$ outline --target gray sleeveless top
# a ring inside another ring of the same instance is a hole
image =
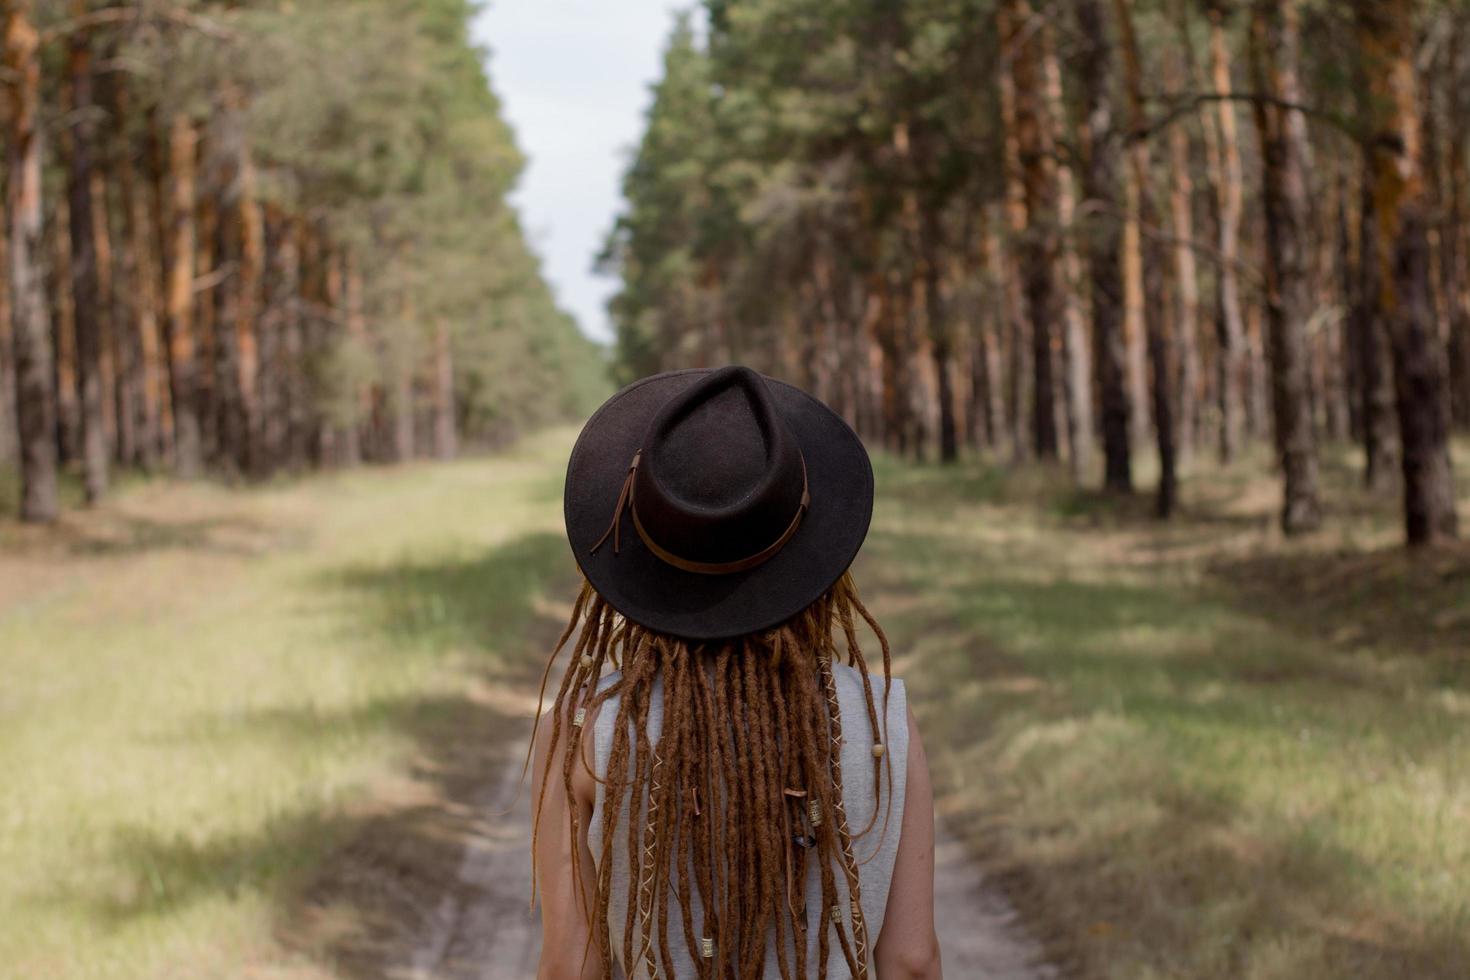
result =
[[[849,666],[833,664],[844,737],[841,759],[844,783],[844,801],[850,827],[855,835],[872,822],[869,833],[854,838],[854,853],[859,866],[861,902],[869,934],[870,956],[880,934],[899,840],[905,798],[908,739],[905,689],[902,681],[894,680],[888,701],[886,757],[892,769],[891,811],[887,799],[876,800],[882,810],[873,821],[875,802],[872,750],[873,742],[859,673]],[[619,961],[628,910],[626,899],[631,872],[623,835],[628,823],[628,801],[624,802],[612,859],[609,923]],[[806,880],[810,975],[816,975],[816,929],[832,927],[822,906],[821,886],[814,859],[809,859]],[[616,699],[612,699],[599,710],[593,726],[596,771],[600,778],[606,775],[617,710]],[[675,978],[660,976],[661,980],[685,980],[698,974],[682,928],[668,929],[669,948],[678,972]],[[649,739],[658,739],[662,723],[662,686],[657,679],[648,718]],[[850,980],[846,962],[833,936],[828,975],[831,980]],[[839,909],[843,910],[845,929],[851,934],[850,902],[844,874],[836,874]],[[773,931],[769,939],[764,980],[779,980]],[[604,806],[605,787],[599,782],[590,827],[600,828]],[[600,833],[588,833],[588,846],[599,869],[607,856],[602,853]],[[883,712],[884,690],[881,676],[872,679],[875,706]],[[679,921],[682,914],[676,894],[670,889],[669,922]],[[646,980],[650,977],[645,966],[640,963],[629,980]],[[694,896],[693,922],[703,921],[697,892]],[[617,673],[602,678],[599,690],[616,681]]]

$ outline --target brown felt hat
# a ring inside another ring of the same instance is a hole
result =
[[[774,627],[802,610],[835,583],[852,563],[865,537],[872,513],[873,473],[865,447],[840,416],[803,390],[740,366],[663,373],[634,382],[611,397],[586,423],[569,460],[564,499],[566,531],[578,564],[595,590],[627,619],[659,632],[696,640],[727,638]]]

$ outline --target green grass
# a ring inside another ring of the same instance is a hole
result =
[[[37,978],[318,977],[331,965],[278,940],[299,905],[296,895],[397,791],[411,762],[434,755],[447,727],[463,722],[477,681],[522,680],[539,657],[527,657],[526,632],[536,619],[557,617],[574,571],[560,534],[560,474],[570,437],[558,432],[495,458],[330,476],[246,491],[160,482],[133,487],[96,512],[70,514],[49,532],[0,523],[0,965],[0,975]]]
[[[1084,978],[1239,980],[1470,977],[1470,558],[1464,547],[1411,557],[1399,548],[1396,504],[1355,489],[1348,455],[1325,459],[1329,531],[1288,542],[1275,530],[1276,489],[1260,457],[1227,471],[1199,464],[1185,483],[1185,514],[1166,528],[1151,520],[1146,495],[1123,499],[1075,490],[1059,471],[878,464],[879,505],[858,578],[890,633],[924,730],[944,814],[1011,890],[1056,957]],[[262,977],[314,980],[381,976],[380,949],[436,895],[460,858],[453,825],[527,729],[524,692],[569,601],[575,572],[559,529],[560,475],[570,439],[563,431],[494,458],[327,476],[247,490],[138,481],[95,512],[69,511],[57,529],[0,526],[0,976],[57,978]]]
[[[895,639],[924,726],[943,806],[1041,924],[1055,953],[1086,976],[1139,980],[1172,977],[1243,980],[1470,976],[1470,555],[1460,548],[1412,558],[1391,543],[1398,533],[1395,502],[1372,499],[1353,488],[1345,457],[1328,460],[1330,530],[1305,541],[1282,541],[1274,526],[1275,488],[1255,462],[1227,472],[1202,466],[1187,484],[1186,514],[1166,529],[1151,521],[1146,499],[1112,499],[1071,489],[1062,475],[1033,470],[1010,474],[975,463],[957,468],[879,466],[880,502],[864,574]]]

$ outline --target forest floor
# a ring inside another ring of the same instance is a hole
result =
[[[1328,460],[1329,532],[1287,543],[1274,529],[1275,488],[1259,458],[1227,471],[1200,465],[1185,485],[1185,514],[1166,529],[1149,518],[1147,501],[1086,494],[1047,470],[879,464],[879,505],[858,580],[894,640],[895,670],[908,680],[940,791],[948,974],[1036,978],[1037,938],[1063,974],[1085,978],[1464,978],[1470,961],[1470,551],[1460,547],[1411,558],[1398,546],[1395,504],[1355,491],[1345,458]],[[575,574],[559,531],[560,470],[570,436],[561,431],[497,457],[318,477],[247,490],[143,482],[45,532],[0,522],[0,964],[28,978],[524,977],[537,937],[526,909],[525,801],[500,818],[515,789],[542,656],[565,619]]]
[[[576,573],[560,531],[560,476],[571,434],[558,431],[496,457],[318,477],[240,491],[210,484],[134,483],[93,511],[70,510],[56,529],[34,529],[0,521],[0,862],[0,974],[58,979],[194,977],[516,980],[534,975],[540,925],[529,909],[529,804],[519,778],[543,660],[568,614]],[[945,835],[940,883],[946,951],[959,974],[1037,980],[1050,976],[1010,901],[953,835]]]
[[[1146,494],[1124,500],[1074,489],[1062,474],[1036,469],[879,465],[880,505],[861,571],[894,644],[929,746],[942,808],[1046,940],[1052,960],[1078,976],[1114,980],[1313,980],[1470,977],[1470,548],[1460,545],[1416,556],[1401,548],[1397,502],[1362,492],[1346,452],[1324,459],[1326,531],[1287,542],[1275,527],[1279,488],[1261,457],[1226,470],[1202,463],[1186,478],[1183,513],[1166,528],[1154,521]],[[1470,527],[1470,488],[1461,480],[1462,526]]]

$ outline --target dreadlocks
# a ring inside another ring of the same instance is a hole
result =
[[[878,813],[854,836],[843,804],[842,725],[833,670],[840,632],[848,663],[860,673],[874,746],[886,743],[887,693],[892,669],[886,636],[860,600],[847,573],[825,594],[784,624],[769,631],[716,642],[690,642],[646,629],[623,618],[585,582],[542,680],[543,697],[552,666],[580,625],[570,662],[555,699],[533,835],[533,853],[553,766],[559,760],[573,841],[579,840],[579,811],[572,798],[573,765],[587,763],[579,744],[584,720],[616,698],[612,740],[606,775],[591,774],[605,789],[599,833],[603,848],[593,896],[585,894],[579,848],[573,847],[573,880],[606,976],[613,977],[614,941],[621,941],[621,959],[631,973],[641,965],[650,977],[675,977],[668,940],[670,889],[676,889],[683,933],[702,980],[761,977],[772,930],[782,980],[808,980],[808,950],[815,939],[819,980],[826,979],[833,935],[853,977],[869,978],[870,939],[860,900],[860,883],[853,839],[871,829]],[[608,914],[612,888],[612,854],[620,836],[629,858],[626,925],[622,937],[611,937]],[[857,616],[875,632],[882,650],[885,700],[882,724],[857,636]],[[816,853],[823,899],[817,936],[809,936],[805,903],[808,848]],[[662,680],[663,729],[655,742],[646,730],[657,678]],[[881,790],[882,749],[874,749],[874,792],[891,797],[891,768],[886,793]],[[838,875],[845,881],[849,908],[839,906]],[[599,691],[599,680],[609,668],[622,673]],[[694,922],[694,891],[704,921]]]

